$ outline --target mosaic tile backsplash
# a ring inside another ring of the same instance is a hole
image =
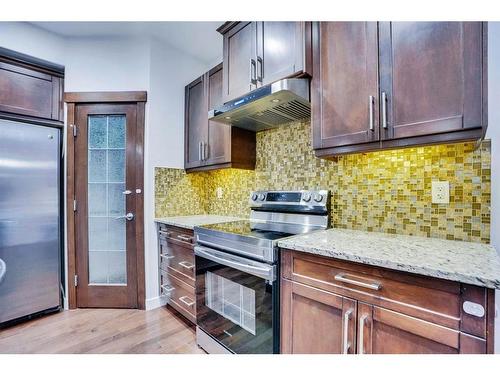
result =
[[[313,189],[322,188],[331,190],[331,223],[333,227],[490,243],[490,141],[485,141],[477,150],[474,143],[464,143],[419,147],[342,156],[333,161],[316,158],[310,144],[310,123],[296,123],[291,125],[257,134],[257,163],[255,171],[228,169],[186,174],[182,169],[156,168],[156,216],[211,214],[245,216],[249,214],[248,198],[251,191],[258,189]],[[431,204],[431,183],[434,179],[450,181],[450,204]],[[223,187],[223,199],[216,199],[216,187]]]

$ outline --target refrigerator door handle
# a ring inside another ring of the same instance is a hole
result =
[[[4,261],[0,257],[0,284],[1,284],[6,274],[6,265]]]

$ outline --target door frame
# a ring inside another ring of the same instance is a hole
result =
[[[109,104],[124,103],[136,105],[137,115],[136,160],[136,175],[138,184],[137,188],[142,189],[142,194],[137,194],[136,209],[136,223],[137,281],[137,303],[138,309],[145,310],[145,271],[144,248],[144,139],[145,117],[145,104],[147,100],[147,91],[123,91],[119,92],[64,92],[64,101],[67,105],[66,134],[66,208],[67,214],[66,218],[67,230],[67,292],[69,309],[77,309],[77,289],[75,284],[76,266],[76,241],[75,212],[73,208],[75,196],[75,129],[74,124],[77,104]]]

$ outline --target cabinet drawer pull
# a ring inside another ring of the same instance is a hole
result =
[[[346,283],[355,285],[373,290],[380,290],[382,286],[380,285],[382,284],[374,282],[372,283],[366,283],[355,280],[350,279],[345,276],[347,275],[341,274],[336,274],[334,278],[335,280]]]
[[[160,254],[160,258],[161,257],[167,260],[175,258],[175,256],[174,255],[164,254]]]
[[[187,296],[183,296],[179,298],[179,302],[180,301],[189,307],[193,306],[196,303]],[[188,299],[191,302],[187,302]]]
[[[164,293],[162,294],[165,295],[170,294],[174,289],[175,291],[175,287],[173,287],[169,285],[161,285],[161,288]]]
[[[344,320],[343,325],[344,323],[343,338],[343,354],[348,354],[350,347],[350,343],[348,339],[348,332],[350,317],[353,311],[353,309],[352,308],[345,312],[344,316]]]
[[[192,242],[192,237],[187,236],[183,235],[177,235],[177,238],[184,241],[191,242]]]
[[[369,98],[369,129],[372,131],[374,131],[374,96],[370,95]]]
[[[367,318],[367,315],[363,315],[359,320],[359,333],[358,352],[360,354],[365,354],[364,351],[364,336],[365,322]]]
[[[159,233],[161,236],[165,236],[166,238],[170,238],[171,234],[170,232],[160,230]]]
[[[382,92],[381,96],[382,108],[382,125],[385,130],[388,126],[387,113],[387,96],[386,92]]]
[[[194,265],[186,261],[182,261],[182,262],[177,263],[184,268],[188,269],[189,270],[193,269],[194,267]]]

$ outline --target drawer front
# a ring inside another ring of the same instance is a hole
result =
[[[356,299],[360,301],[376,305],[416,317],[454,329],[459,329],[460,321],[460,283],[418,276],[396,271],[318,256],[287,250],[282,250],[282,276],[287,279],[295,281]]]
[[[179,312],[195,324],[196,320],[196,305],[195,292],[194,288],[169,273],[162,270],[161,273],[161,293],[168,298],[168,304],[175,308]]]
[[[184,246],[192,248],[194,240],[194,234],[193,230],[186,229],[167,225],[160,223],[158,228],[159,230],[159,234],[160,238],[163,238],[178,244]]]
[[[195,271],[194,266],[195,258],[193,249],[179,244],[170,240],[160,239],[160,268],[163,270],[171,273],[185,282],[194,287],[194,273]]]

